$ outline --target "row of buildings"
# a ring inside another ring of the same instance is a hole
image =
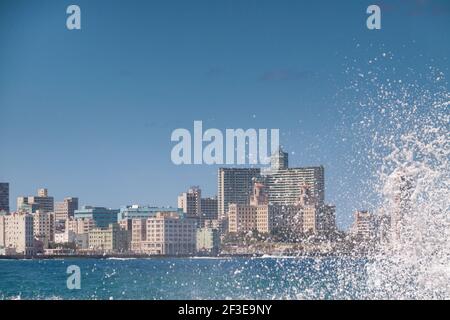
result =
[[[32,214],[25,212],[16,212],[8,214],[0,214],[0,253],[8,255],[23,254],[27,256],[41,253],[50,254],[76,252],[80,254],[127,253],[156,255],[174,255],[217,254],[219,249],[219,234],[215,229],[198,227],[198,220],[179,211],[157,211],[152,216],[145,218],[124,219],[117,221],[118,214],[113,212],[107,214],[116,221],[104,226],[98,227],[96,220],[93,216],[76,217],[76,215],[66,220],[64,229],[59,231],[56,229],[58,225],[54,213],[38,211]],[[103,216],[100,221],[104,221]]]
[[[312,167],[290,168],[288,164],[288,154],[279,149],[272,157],[270,168],[219,168],[218,173],[217,197],[203,197],[201,187],[195,186],[178,196],[177,208],[133,205],[114,209],[90,206],[79,207],[79,200],[75,197],[68,197],[60,202],[55,202],[46,189],[39,189],[37,195],[17,197],[17,212],[9,212],[9,184],[0,182],[0,248],[5,253],[33,254],[39,252],[50,253],[69,248],[86,253],[130,252],[138,254],[161,255],[194,254],[198,253],[217,254],[220,249],[220,242],[230,235],[262,234],[282,242],[299,242],[306,237],[315,236],[326,237],[336,232],[335,207],[325,203],[325,185],[324,170],[322,166]],[[352,234],[371,239],[375,223],[370,212],[356,212]]]

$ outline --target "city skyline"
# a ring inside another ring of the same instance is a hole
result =
[[[355,166],[354,158],[365,157],[352,148],[357,140],[343,122],[343,118],[354,118],[355,114],[342,114],[343,100],[336,97],[348,79],[345,73],[349,64],[356,69],[367,67],[367,61],[388,51],[394,58],[398,77],[408,73],[412,64],[420,71],[430,64],[446,73],[449,67],[447,53],[450,47],[445,31],[449,28],[447,3],[440,0],[408,3],[399,0],[383,7],[383,29],[372,32],[365,27],[367,0],[347,2],[323,1],[304,3],[289,0],[282,5],[267,1],[257,3],[236,1],[218,2],[141,2],[124,7],[117,1],[109,1],[106,10],[103,2],[77,1],[82,11],[82,30],[68,31],[65,24],[68,1],[46,1],[39,3],[19,0],[0,4],[0,118],[2,122],[0,129],[0,181],[10,182],[10,199],[33,193],[44,185],[56,199],[77,195],[82,203],[116,208],[127,204],[176,205],[176,195],[192,185],[200,185],[205,195],[215,196],[217,166],[175,166],[170,160],[170,133],[177,128],[190,128],[194,120],[202,120],[207,128],[280,128],[280,143],[290,152],[291,164],[296,167],[323,165],[327,175],[327,202],[336,204],[338,224],[344,229],[352,223],[354,209],[366,209],[370,196],[362,185],[372,173]]]
[[[191,184],[187,192],[178,193],[176,206],[168,205],[159,205],[152,203],[128,203],[120,205],[119,208],[138,205],[165,208],[179,208],[185,213],[198,215],[203,214],[207,215],[211,205],[208,201],[214,200],[218,217],[226,217],[228,203],[245,204],[249,203],[254,183],[262,183],[266,185],[270,193],[269,202],[278,205],[290,205],[298,202],[301,196],[303,187],[307,184],[313,190],[314,198],[318,200],[318,204],[323,204],[325,199],[325,187],[324,170],[323,166],[311,167],[289,167],[288,163],[289,155],[280,148],[271,155],[269,166],[258,168],[253,166],[243,167],[220,167],[217,172],[217,189],[215,194],[202,197],[202,187]],[[49,195],[47,187],[38,187],[36,195],[22,195],[17,197],[15,210],[10,210],[9,182],[0,182],[0,199],[7,212],[17,212],[23,210],[31,212],[38,210],[46,212],[53,212],[65,219],[74,215],[74,210],[78,210],[79,198],[65,195],[63,201],[55,201],[54,197]],[[85,203],[79,207],[95,207],[99,204]],[[207,209],[203,210],[204,205]]]

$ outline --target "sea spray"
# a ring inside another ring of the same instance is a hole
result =
[[[450,299],[450,180],[449,169],[450,135],[449,131],[450,115],[450,95],[444,73],[431,66],[424,71],[417,71],[410,67],[403,73],[391,63],[396,58],[390,53],[383,53],[367,62],[367,69],[348,67],[348,75],[354,75],[349,86],[354,97],[348,100],[345,112],[351,111],[357,114],[351,126],[352,130],[360,139],[357,143],[361,155],[360,166],[375,173],[365,183],[366,190],[370,190],[377,196],[372,206],[377,213],[379,244],[370,255],[367,265],[367,293],[365,298],[374,299]]]

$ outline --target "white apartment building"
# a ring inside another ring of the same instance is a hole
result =
[[[96,227],[95,221],[93,219],[89,218],[70,218],[65,221],[65,228],[66,232],[70,231],[76,234],[84,234],[88,233],[93,229]]]
[[[189,217],[186,215],[175,212],[158,212],[155,217],[148,218],[146,221],[146,240],[141,243],[141,252],[143,253],[157,255],[185,255],[194,254],[196,251],[196,241],[197,219]],[[139,237],[138,233],[143,229],[138,229],[135,237]]]
[[[0,215],[0,246],[14,251],[19,254],[30,255],[34,254],[34,243],[33,220],[33,215],[22,213],[13,213],[9,215]]]
[[[34,238],[38,240],[43,242],[44,248],[48,248],[48,243],[54,241],[55,227],[55,217],[54,213],[49,212],[45,212],[38,210],[33,216],[33,228]]]

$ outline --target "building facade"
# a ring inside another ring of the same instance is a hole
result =
[[[115,223],[111,223],[107,228],[95,228],[89,232],[89,238],[88,242],[90,250],[96,251],[107,252],[125,252],[129,250],[129,244],[131,236],[130,231],[120,228],[119,224]]]
[[[140,253],[145,251],[143,244],[147,239],[147,219],[143,219],[135,218],[136,219],[132,219],[132,226],[131,247],[131,251]]]
[[[42,242],[44,247],[44,248],[48,248],[49,242],[54,242],[55,226],[55,218],[54,213],[48,212],[42,212],[38,210],[33,216],[34,238]]]
[[[10,210],[9,205],[9,183],[0,182],[0,212],[5,211],[3,212],[9,213]]]
[[[142,241],[140,245],[140,253],[155,255],[186,255],[195,254],[196,250],[196,241],[197,219],[185,214],[180,214],[176,212],[160,212],[154,217],[148,218],[146,221],[146,234],[145,241]],[[141,229],[137,228],[136,237],[139,237],[139,234]]]
[[[331,205],[323,205],[321,206],[313,205],[302,206],[303,220],[303,232],[308,235],[327,235],[332,233],[336,231],[335,206]]]
[[[0,215],[0,247],[7,248],[10,252],[14,252],[18,254],[31,255],[35,253],[34,246],[33,216],[25,213],[13,213],[9,215]]]
[[[218,229],[209,228],[203,227],[205,228],[199,228],[197,231],[196,247],[199,254],[213,255],[217,255],[219,253],[220,243],[220,235]]]
[[[38,189],[38,196],[21,196],[17,198],[17,211],[25,211],[29,213],[33,213],[38,210],[42,212],[54,212],[54,198],[48,195],[48,190],[44,188],[40,188],[42,189]]]
[[[376,223],[375,216],[371,213],[367,211],[363,210],[359,210],[354,212],[354,220],[353,224],[351,228],[351,234],[355,237],[363,239],[368,240],[375,238],[376,234]]]
[[[201,203],[201,189],[197,186],[192,186],[188,191],[183,193],[178,196],[178,208],[182,210],[183,213],[190,215],[194,215],[200,217],[202,210]]]
[[[201,198],[201,223],[202,223],[206,220],[217,220],[218,218],[218,202],[217,198]]]
[[[157,212],[182,212],[182,210],[177,208],[169,207],[161,207],[145,206],[141,206],[136,204],[134,205],[121,207],[119,214],[119,220],[145,219],[156,216]]]
[[[266,204],[252,205],[246,205],[230,204],[228,214],[228,233],[246,233],[252,231],[256,231],[265,234],[271,234],[276,223],[277,218],[280,214],[280,207]]]
[[[247,205],[249,204],[249,198],[251,194],[254,180],[260,178],[261,172],[260,168],[219,168],[218,173],[218,211],[219,219],[223,220],[227,218],[227,214],[230,204]]]
[[[65,221],[65,231],[68,232],[72,232],[75,234],[86,234],[96,227],[95,221],[93,219],[89,218],[70,218]]]
[[[73,218],[75,211],[78,210],[78,198],[74,197],[67,197],[61,202],[56,202],[55,205],[55,219],[58,221],[64,221],[70,218]]]
[[[262,171],[263,182],[266,187],[270,203],[274,205],[296,205],[301,195],[301,191],[302,186],[307,185],[320,206],[325,202],[325,191],[324,170],[324,166],[289,168],[288,153],[283,152],[281,148],[271,156],[271,164],[270,168]]]
[[[101,228],[108,228],[110,224],[118,223],[118,218],[119,210],[102,207],[83,206],[80,210],[75,210],[74,215],[74,219],[90,219],[94,221],[96,227]]]
[[[321,165],[317,167],[289,168],[270,172],[269,174],[266,174],[264,182],[268,190],[269,202],[276,205],[296,205],[301,194],[301,186],[307,184],[313,193],[319,204],[323,204],[325,199],[324,174],[324,169]]]

